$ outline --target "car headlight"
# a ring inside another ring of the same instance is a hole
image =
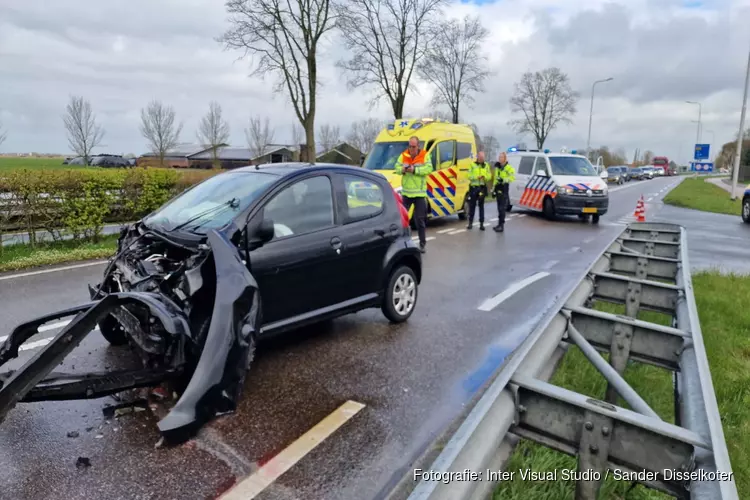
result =
[[[573,194],[573,189],[568,187],[558,186],[557,189],[558,194],[564,195],[565,194]]]
[[[602,189],[602,193],[603,195],[607,195],[608,193],[608,188],[605,184]]]

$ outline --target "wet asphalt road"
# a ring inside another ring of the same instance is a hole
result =
[[[417,455],[462,411],[463,406],[562,293],[569,289],[632,215],[638,196],[652,197],[646,210],[666,214],[658,201],[677,177],[629,183],[611,193],[610,210],[596,226],[573,219],[549,222],[536,215],[512,212],[504,234],[462,230],[465,224],[452,217],[431,224],[417,309],[406,325],[390,326],[378,310],[365,311],[262,344],[248,375],[239,412],[216,419],[195,439],[175,449],[153,448],[158,439],[155,416],[146,411],[106,421],[101,410],[112,398],[85,401],[20,404],[0,427],[0,499],[71,499],[110,498],[139,499],[212,499],[266,462],[349,399],[366,406],[255,498],[346,499],[379,497],[395,483]],[[104,265],[12,278],[0,277],[0,337],[21,321],[87,300],[86,283],[96,283]],[[125,351],[107,346],[96,331],[66,361],[61,369],[90,370],[121,366],[130,361]],[[515,282],[540,272],[549,273],[487,313],[477,307]],[[74,465],[79,456],[90,458],[91,466],[80,470]],[[488,219],[494,217],[494,207],[487,206]],[[40,340],[55,334],[51,330],[40,335]],[[27,349],[21,356],[32,356],[35,349]],[[66,437],[69,431],[78,431],[78,437]]]

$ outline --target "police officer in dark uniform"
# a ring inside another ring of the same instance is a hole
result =
[[[515,179],[515,170],[507,161],[507,156],[505,152],[501,152],[499,156],[499,161],[494,164],[493,175],[493,193],[496,198],[498,213],[498,224],[492,229],[498,232],[503,232],[506,212],[506,208],[509,202],[509,186]]]

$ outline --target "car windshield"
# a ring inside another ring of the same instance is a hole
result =
[[[553,175],[586,176],[599,176],[591,164],[584,157],[568,156],[559,156],[561,157],[550,156],[549,158]]]
[[[268,185],[279,177],[275,174],[260,172],[228,172],[211,177],[178,196],[148,216],[143,222],[149,227],[155,227],[168,231],[183,227],[199,234],[206,234],[209,230],[221,227],[230,222],[232,218],[249,206]]]
[[[408,149],[408,141],[403,141],[399,142],[383,142],[374,144],[363,165],[364,168],[370,170],[393,170],[400,154]],[[420,149],[424,147],[424,142],[420,140]]]

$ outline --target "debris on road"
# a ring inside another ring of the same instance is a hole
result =
[[[114,405],[105,406],[102,410],[103,416],[108,419],[115,417],[120,417],[127,414],[149,410],[149,404],[147,400],[143,399],[138,400],[130,401]]]
[[[67,437],[70,438],[75,438],[79,437],[79,432],[77,431],[70,431],[67,433]]]
[[[90,467],[91,465],[90,459],[87,457],[81,457],[79,456],[76,462],[76,466],[77,468]]]

